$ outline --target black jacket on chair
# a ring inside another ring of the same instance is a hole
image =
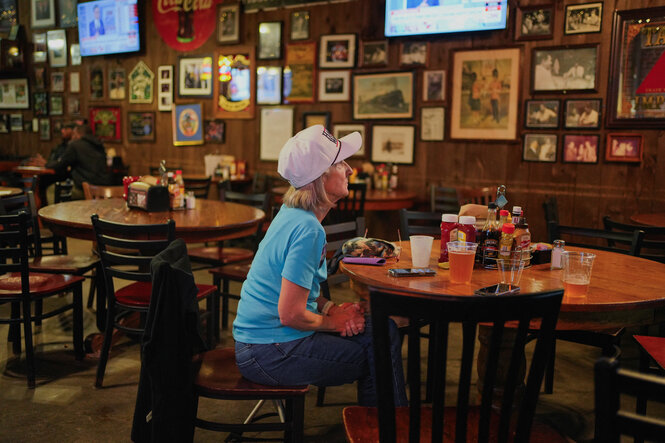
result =
[[[151,261],[152,287],[151,300],[141,347],[142,363],[131,437],[134,442],[163,442],[167,441],[188,442],[193,440],[196,411],[196,400],[193,388],[195,368],[191,357],[205,350],[206,346],[200,332],[200,322],[197,299],[197,292],[185,243],[179,238]]]

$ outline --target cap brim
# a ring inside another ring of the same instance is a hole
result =
[[[340,153],[337,159],[336,163],[340,162],[353,155],[359,150],[362,145],[362,137],[360,133],[356,131],[346,135],[346,136],[339,138],[341,145]]]

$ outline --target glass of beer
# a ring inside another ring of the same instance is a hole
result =
[[[584,297],[587,293],[590,280],[593,263],[596,255],[591,253],[566,251],[562,255],[563,276],[562,278],[564,285],[564,295],[568,297]]]
[[[456,241],[447,243],[449,256],[450,274],[450,281],[454,283],[470,284],[474,263],[477,243]]]

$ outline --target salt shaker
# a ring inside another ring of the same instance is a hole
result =
[[[558,269],[562,269],[562,261],[561,263],[562,256],[563,251],[564,253],[565,240],[555,240],[553,243],[553,248],[551,254],[551,269],[553,270]]]

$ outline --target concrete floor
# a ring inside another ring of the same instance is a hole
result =
[[[113,442],[130,440],[131,426],[140,367],[139,344],[125,337],[113,347],[102,389],[94,389],[94,383],[97,359],[90,354],[81,362],[75,361],[71,344],[71,313],[43,321],[44,325],[35,334],[36,348],[37,388],[32,390],[27,389],[24,360],[13,358],[10,345],[6,344],[7,325],[0,325],[0,335],[4,343],[0,348],[0,442],[51,442],[56,441],[79,442]],[[556,370],[554,394],[540,396],[536,418],[550,424],[573,441],[591,441],[593,437],[593,365],[600,353],[597,349],[559,341],[557,348]],[[327,388],[325,407],[315,407],[316,388],[311,389],[306,401],[305,432],[307,442],[345,442],[342,420],[342,408],[355,403],[355,385]],[[199,415],[241,421],[254,405],[250,402],[225,402],[202,399],[199,405]],[[636,367],[638,354],[628,331],[623,340],[623,365]],[[333,288],[333,297],[339,302],[355,299],[347,283]],[[196,429],[195,442],[219,441],[227,436],[218,433]],[[93,312],[85,310],[85,335],[96,332]],[[83,252],[90,247],[90,243],[70,240],[70,252]],[[196,282],[209,283],[211,279],[207,271],[197,271]],[[221,346],[231,346],[233,342],[229,331],[223,331]],[[9,307],[2,305],[0,315],[6,315]],[[83,294],[88,294],[86,282]],[[235,302],[230,307],[235,313]],[[267,404],[265,410],[272,409]]]

